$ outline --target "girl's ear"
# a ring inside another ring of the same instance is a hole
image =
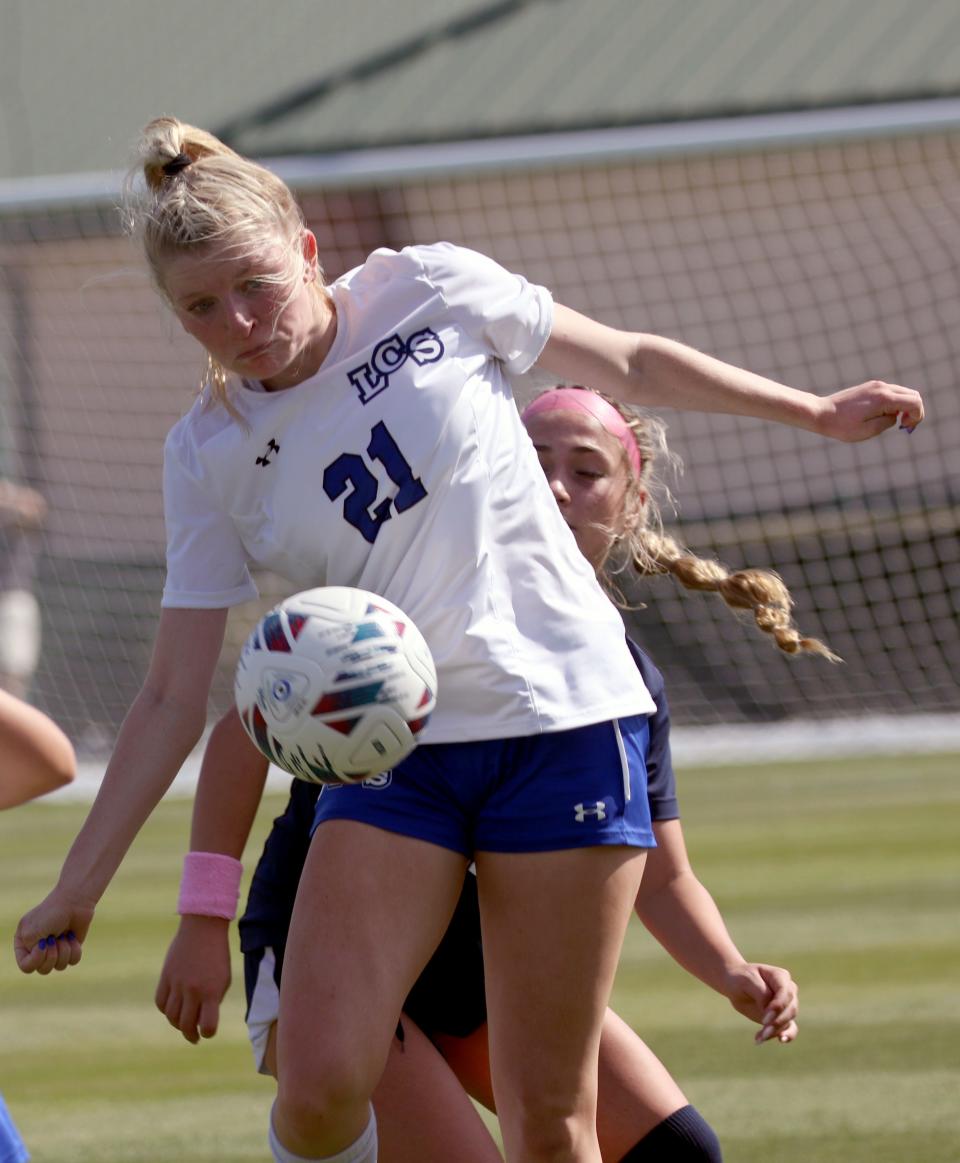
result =
[[[316,277],[318,268],[318,247],[316,237],[312,231],[305,229],[302,236],[302,247],[306,268],[308,275],[308,281],[312,281]]]
[[[644,489],[631,489],[626,499],[623,526],[626,531],[631,531],[642,525],[644,513],[648,502],[648,492]]]

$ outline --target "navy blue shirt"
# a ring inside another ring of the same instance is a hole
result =
[[[668,703],[665,692],[663,676],[647,655],[633,642],[628,639],[628,645],[647,688],[657,706],[649,721],[650,735],[646,758],[647,780],[647,792],[652,821],[658,821],[679,818],[675,773],[673,769],[670,742],[670,716]]]

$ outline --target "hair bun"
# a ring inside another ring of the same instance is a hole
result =
[[[187,153],[180,152],[173,158],[165,163],[162,167],[162,171],[167,177],[171,177],[185,169],[192,164],[193,160]]]

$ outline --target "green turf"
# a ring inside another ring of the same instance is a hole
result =
[[[644,1034],[722,1137],[727,1163],[957,1163],[960,1154],[960,996],[957,991],[960,803],[960,755],[684,771],[680,778],[685,830],[695,866],[716,897],[745,954],[789,966],[802,989],[802,1035],[794,1046],[753,1046],[750,1027],[726,1003],[674,967],[638,924],[631,927],[615,995],[616,1007]],[[242,1021],[239,959],[218,1038],[193,1048],[176,1035],[153,1008],[152,995],[174,917],[179,860],[188,830],[189,803],[165,801],[141,835],[99,910],[81,967],[46,979],[19,975],[9,951],[0,962],[0,1086],[37,1163],[225,1163],[266,1158],[264,1129],[273,1083],[254,1075]],[[9,936],[19,914],[43,895],[86,808],[39,802],[0,816],[0,924]],[[251,848],[255,852],[280,800],[265,801]]]

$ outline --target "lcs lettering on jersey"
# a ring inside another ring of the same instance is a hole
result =
[[[430,328],[424,328],[405,339],[395,334],[379,342],[374,349],[369,362],[347,372],[350,381],[357,390],[361,403],[365,404],[389,386],[390,377],[410,359],[420,366],[439,361],[444,353],[444,346],[438,335]]]
[[[379,482],[360,454],[344,453],[325,468],[322,487],[329,498],[335,500],[345,493],[348,485],[353,486],[343,501],[343,517],[357,529],[368,542],[373,543],[384,523],[396,512],[401,513],[415,505],[427,496],[427,490],[413,472],[384,423],[380,420],[371,431],[371,439],[365,450],[369,458],[380,463],[397,489],[395,496],[378,500]]]

